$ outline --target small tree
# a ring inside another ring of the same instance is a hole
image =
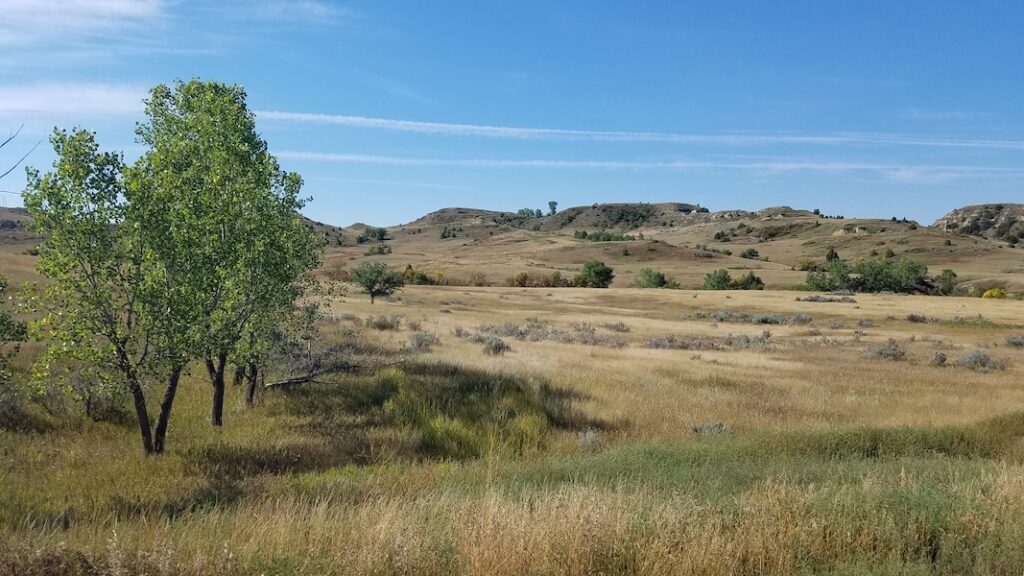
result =
[[[807,276],[806,283],[811,290],[826,291],[849,290],[853,288],[853,281],[850,275],[851,273],[850,267],[845,261],[839,260],[833,260],[820,269],[810,271]]]
[[[732,284],[732,278],[727,269],[717,269],[707,274],[704,281],[703,289],[708,290],[728,290]]]
[[[636,286],[640,288],[664,288],[670,283],[664,273],[648,268],[644,268],[636,278],[635,281]]]
[[[127,391],[132,398],[145,454],[162,453],[180,371],[187,357],[184,350],[190,328],[178,287],[140,236],[139,212],[130,207],[123,175],[125,168],[119,153],[100,153],[93,134],[82,129],[69,134],[57,129],[51,139],[57,156],[53,171],[42,176],[30,168],[24,200],[36,230],[46,238],[41,244],[37,270],[49,280],[45,290],[46,315],[36,325],[49,344],[46,352],[38,358],[32,373],[36,383],[60,381],[70,393],[74,391],[64,374],[54,373],[60,358],[88,366],[102,377],[92,385],[117,387]],[[150,419],[146,393],[154,387],[148,377],[157,374],[167,374],[167,384],[155,424]]]
[[[730,287],[734,289],[745,290],[763,290],[765,285],[762,279],[754,274],[751,270],[747,274],[736,280],[731,283]]]
[[[936,290],[940,295],[949,295],[953,294],[956,288],[958,276],[953,270],[946,268],[934,279]]]
[[[758,251],[754,248],[748,248],[742,252],[740,256],[745,259],[758,259],[760,256]]]
[[[297,174],[283,172],[255,128],[255,117],[246,104],[246,95],[242,87],[195,80],[155,86],[146,105],[147,120],[137,127],[138,139],[149,147],[130,172],[130,195],[137,210],[143,242],[152,249],[190,308],[182,313],[192,329],[189,354],[204,359],[213,389],[211,423],[222,426],[226,368],[254,319],[288,309],[302,293],[301,277],[318,264],[324,241],[323,235],[307,228],[299,212],[306,202],[298,196],[303,182]]]
[[[352,270],[350,278],[352,282],[360,286],[370,297],[372,305],[377,297],[390,295],[404,286],[404,280],[402,274],[391,269],[384,262],[363,262]]]
[[[831,262],[841,259],[838,253],[834,247],[830,247],[827,252],[825,258],[827,262]]]
[[[581,271],[574,279],[574,285],[581,287],[598,288],[608,288],[615,276],[612,268],[599,261],[590,261],[585,263]]]
[[[549,215],[555,215],[557,211],[558,202],[556,201],[550,201],[548,202],[549,210]]]

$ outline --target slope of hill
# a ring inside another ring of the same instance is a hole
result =
[[[935,222],[933,226],[947,232],[975,235],[1005,241],[1016,244],[1018,240],[1024,236],[1024,204],[987,204],[963,207],[952,211]]]
[[[894,256],[920,259],[936,272],[951,267],[965,283],[1024,290],[1024,251],[1003,241],[1024,230],[1024,206],[1011,204],[968,207],[953,211],[930,228],[905,221],[869,219],[836,219],[785,206],[754,211],[734,210],[711,212],[696,205],[684,203],[630,203],[573,207],[551,215],[540,216],[467,208],[444,208],[407,224],[388,227],[390,254],[367,255],[368,246],[356,240],[369,226],[361,223],[341,228],[307,219],[307,225],[326,234],[325,268],[346,268],[364,259],[379,259],[397,267],[413,266],[430,274],[461,279],[484,277],[489,283],[501,283],[518,272],[575,274],[586,260],[599,259],[616,268],[616,286],[629,286],[642,268],[651,267],[676,278],[683,286],[700,286],[705,274],[717,268],[727,268],[737,275],[753,269],[772,288],[792,287],[804,281],[807,262],[820,262],[831,247],[846,259]],[[19,279],[29,279],[33,265],[32,246],[38,241],[29,228],[30,217],[23,209],[0,209],[0,244],[3,248],[4,272]],[[626,235],[622,241],[598,242],[573,237],[576,231],[594,232],[604,230]],[[751,251],[757,251],[753,259],[740,256]]]

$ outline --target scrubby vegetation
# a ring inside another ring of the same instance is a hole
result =
[[[706,275],[702,288],[705,290],[763,290],[765,286],[763,281],[751,271],[738,279],[734,280],[726,269],[718,269]]]
[[[664,273],[648,268],[643,268],[635,280],[636,286],[640,288],[662,288],[675,289],[679,288],[679,284],[673,280],[667,277]]]

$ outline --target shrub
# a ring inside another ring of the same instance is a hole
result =
[[[925,323],[929,322],[929,318],[926,316],[914,313],[906,315],[906,321],[913,323]]]
[[[645,348],[658,349],[682,349],[682,343],[673,335],[662,337],[653,337],[646,340],[644,344]]]
[[[764,281],[751,271],[742,277],[730,283],[730,288],[742,290],[763,290],[765,287]]]
[[[954,366],[965,368],[984,373],[992,371],[998,371],[1005,370],[1006,366],[1006,361],[993,358],[983,350],[977,349],[966,352],[955,359]]]
[[[797,313],[790,317],[789,324],[794,325],[804,325],[809,324],[814,321],[811,316],[801,313]]]
[[[511,347],[506,342],[500,338],[493,336],[491,337],[487,337],[483,342],[483,350],[486,355],[499,356],[511,351]]]
[[[708,290],[727,290],[732,284],[732,279],[727,269],[719,269],[711,272],[706,275],[703,286],[703,289]]]
[[[558,270],[547,274],[542,273],[520,272],[506,281],[506,284],[511,287],[532,288],[544,288],[567,287],[571,286],[572,282],[562,276]]]
[[[606,329],[614,332],[625,333],[630,332],[630,327],[624,323],[620,321],[620,322],[611,323],[607,323],[603,325]]]
[[[848,290],[852,288],[853,284],[850,267],[847,263],[841,260],[835,260],[827,263],[824,267],[808,272],[806,283],[811,290],[827,292],[842,290]]]
[[[941,295],[952,295],[956,289],[958,276],[952,269],[944,269],[939,275],[935,277],[933,281],[935,286],[936,292]]]
[[[812,295],[804,297],[797,297],[795,301],[802,302],[833,303],[856,303],[856,300],[850,296],[839,296],[817,295]]]
[[[577,448],[582,452],[590,454],[599,452],[603,448],[603,444],[597,431],[592,428],[586,430],[578,433],[577,438]]]
[[[1005,340],[1007,344],[1012,347],[1019,348],[1024,348],[1024,334],[1019,335],[1014,335],[1006,336]]]
[[[435,334],[429,332],[417,331],[410,335],[409,346],[412,350],[425,351],[429,350],[438,340]]]
[[[600,288],[608,288],[615,276],[612,268],[600,261],[595,260],[585,263],[581,271],[574,279],[574,285],[579,287]]]
[[[1006,298],[1006,291],[1001,288],[992,288],[987,290],[982,294],[982,298],[989,299],[1001,299]]]
[[[740,258],[751,259],[758,259],[760,256],[758,250],[753,248],[749,248],[745,250],[740,254]]]
[[[942,366],[946,364],[947,358],[946,354],[942,352],[935,352],[930,363],[933,366]]]
[[[419,270],[414,269],[410,263],[405,269],[403,273],[403,279],[405,284],[410,285],[433,285],[438,284],[438,281],[425,273]]]
[[[401,327],[402,318],[401,316],[393,315],[390,316],[381,314],[383,315],[368,316],[366,320],[366,325],[377,330],[397,330]]]
[[[392,250],[390,246],[383,243],[378,243],[380,244],[375,244],[369,247],[363,254],[367,256],[380,255],[392,254]]]
[[[906,352],[894,339],[890,339],[887,343],[881,346],[871,347],[864,350],[863,356],[867,358],[878,359],[882,359],[896,361],[904,360],[906,356]]]
[[[666,277],[664,273],[656,271],[650,268],[643,268],[635,280],[636,286],[640,288],[664,288],[669,286],[670,280]]]
[[[886,291],[898,293],[911,293],[924,283],[927,276],[928,269],[926,265],[920,262],[908,259],[875,259],[858,261],[852,270],[859,275],[854,284],[855,289],[867,292],[881,292]]]

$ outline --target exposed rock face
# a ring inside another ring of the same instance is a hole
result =
[[[1013,242],[1024,237],[1024,204],[988,204],[963,207],[952,211],[935,222],[932,226],[947,232],[973,235]]]

